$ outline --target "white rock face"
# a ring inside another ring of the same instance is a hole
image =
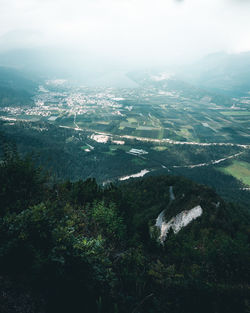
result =
[[[174,201],[175,200],[175,196],[173,190],[173,186],[171,186],[169,187],[170,201]]]
[[[159,238],[161,242],[163,242],[171,228],[173,228],[172,229],[174,233],[178,233],[181,229],[189,224],[189,223],[197,218],[202,215],[203,211],[200,205],[195,207],[190,210],[185,210],[178,214],[169,221],[167,222],[163,221],[164,214],[163,210],[158,217],[157,217],[155,226],[159,227],[161,231],[160,237]]]
[[[155,226],[159,227],[160,228],[161,228],[163,223],[164,223],[163,218],[164,220],[164,215],[165,211],[162,211],[159,215],[156,220],[156,222]]]

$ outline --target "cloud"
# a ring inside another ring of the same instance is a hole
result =
[[[150,65],[184,61],[194,59],[206,54],[220,50],[239,51],[250,49],[249,35],[250,31],[250,12],[243,6],[236,3],[250,3],[246,0],[188,0],[184,1],[172,0],[60,0],[1,0],[0,21],[0,50],[5,49],[42,47],[58,47],[58,51],[69,47],[80,55],[88,54],[105,61],[114,60],[121,64],[139,64]]]
[[[230,0],[228,1],[234,2],[238,4],[242,4],[243,3],[248,4],[246,3],[250,4],[250,0]]]

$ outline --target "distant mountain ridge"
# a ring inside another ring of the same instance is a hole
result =
[[[249,96],[250,88],[250,52],[245,52],[236,54],[218,53],[211,54],[196,62],[187,66],[182,67],[177,71],[179,76],[184,80],[188,80],[189,82],[206,89],[233,97],[244,96]]]
[[[156,88],[164,90],[171,93],[175,93],[179,94],[183,97],[189,98],[191,96],[194,98],[202,100],[206,103],[209,97],[211,102],[222,103],[228,106],[232,106],[234,102],[230,96],[216,89],[213,90],[205,87],[206,86],[200,86],[195,82],[185,76],[181,75],[178,72],[174,73],[170,71],[148,70],[150,71],[137,71],[129,72],[127,75],[130,79],[135,81],[139,86],[149,88]]]

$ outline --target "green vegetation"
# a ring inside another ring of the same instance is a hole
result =
[[[250,164],[246,162],[240,161],[233,161],[232,164],[226,167],[222,168],[220,168],[221,171],[227,174],[231,175],[240,180],[245,184],[249,186],[250,186]]]
[[[146,163],[146,161],[142,159],[137,157],[137,158],[132,159],[131,162],[132,162],[138,165],[144,166]]]
[[[89,146],[85,145],[81,147],[82,150],[89,149]]]
[[[35,161],[37,165],[41,165],[46,169],[52,172],[55,179],[60,180],[69,179],[73,181],[90,177],[95,177],[98,183],[110,181],[116,182],[120,177],[137,173],[146,168],[156,175],[162,174],[181,175],[189,178],[197,182],[210,186],[223,197],[230,201],[240,202],[242,205],[248,206],[250,195],[248,191],[241,190],[244,186],[239,180],[222,172],[215,168],[231,163],[224,162],[217,165],[209,165],[212,160],[218,160],[231,156],[240,152],[245,152],[237,159],[249,163],[250,155],[249,149],[245,149],[237,146],[211,146],[179,145],[164,143],[146,142],[130,139],[114,137],[113,140],[123,140],[125,144],[121,145],[110,142],[106,144],[98,143],[91,139],[92,132],[84,131],[79,131],[58,127],[45,122],[18,122],[0,121],[0,131],[8,141],[13,141],[17,143],[18,152],[23,156],[27,153],[31,153],[35,155]],[[146,150],[148,154],[143,155],[143,162],[132,161],[136,157],[127,153],[131,148]],[[191,165],[199,164],[202,163],[208,163],[205,167],[191,168],[184,167]],[[90,152],[85,152],[84,148],[90,149]]]
[[[152,148],[156,151],[164,151],[168,148],[165,146],[156,146]]]
[[[0,108],[8,106],[13,107],[22,106],[20,107],[27,106],[32,106],[33,104],[32,96],[34,93],[36,85],[34,82],[26,78],[18,71],[10,68],[4,67],[0,67]]]
[[[188,140],[193,140],[193,138],[192,134],[188,128],[183,128],[179,131],[177,131],[177,134],[187,139]]]
[[[110,149],[110,151],[105,151],[104,153],[111,156],[115,156],[116,154],[115,149]]]
[[[117,149],[121,150],[128,151],[131,149],[131,146],[125,145],[111,145],[113,144],[109,145],[110,149],[113,150],[119,150]]]
[[[227,116],[227,115],[231,116],[229,115],[234,116],[241,116],[250,115],[250,112],[248,111],[223,111],[219,112],[222,113],[222,114]]]
[[[50,84],[44,85],[48,92],[44,93],[43,89],[36,88],[35,84],[16,73],[5,72],[0,67],[0,107],[11,106],[21,107],[28,106],[27,110],[2,110],[0,115],[28,120],[31,115],[41,122],[46,120],[53,124],[75,128],[77,123],[78,127],[91,130],[110,133],[116,135],[123,135],[138,136],[147,138],[162,139],[167,138],[180,141],[211,142],[227,142],[248,144],[248,120],[249,114],[248,97],[236,99],[216,94],[210,91],[200,89],[177,79],[157,81],[151,79],[153,73],[137,72],[128,74],[137,84],[139,88],[112,90],[116,96],[125,100],[112,100],[107,96],[110,91],[106,88],[74,87],[65,85],[60,87]],[[75,105],[73,114],[66,99],[71,99]],[[55,121],[51,120],[50,116],[59,116]],[[101,101],[106,98],[104,107]],[[86,114],[81,113],[84,107]],[[237,109],[230,109],[233,105]],[[78,117],[74,120],[75,113]],[[44,106],[38,105],[44,102]],[[33,100],[30,95],[34,95]]]
[[[223,313],[250,312],[250,271],[250,221],[249,209],[250,193],[244,189],[245,184],[250,185],[250,149],[241,145],[249,145],[249,96],[234,99],[197,88],[177,79],[154,80],[150,72],[138,72],[128,74],[137,84],[138,88],[112,90],[112,99],[109,89],[46,85],[46,92],[14,71],[0,67],[0,115],[8,119],[0,122],[1,139],[0,154],[0,313],[141,313]],[[164,222],[168,221],[183,211],[187,211],[199,205],[202,209],[202,215],[175,234],[171,230],[163,244],[159,242],[159,229],[155,227],[156,218],[165,209]],[[184,145],[151,140],[165,138],[180,141],[193,141],[203,143],[231,143],[236,145]],[[120,182],[121,177],[140,172],[145,167],[150,171],[144,178]],[[92,135],[96,132],[109,134],[110,139],[106,144],[96,142]],[[211,189],[188,180],[184,176],[213,188],[224,198],[238,204],[227,203]],[[147,151],[140,158],[128,153],[131,148]],[[123,140],[125,145],[115,145],[112,140]],[[170,199],[170,190],[174,193],[175,199]],[[24,157],[28,151],[33,157]],[[145,137],[144,142],[136,137]],[[232,158],[237,155],[237,162]]]
[[[32,312],[37,313],[67,312],[120,313],[132,312],[161,313],[165,312],[178,313],[185,312],[224,313],[247,312],[249,308],[249,267],[250,257],[249,234],[249,213],[238,207],[226,204],[209,188],[198,185],[179,177],[163,176],[136,180],[115,186],[110,184],[105,188],[99,187],[93,178],[85,181],[53,183],[50,177],[42,175],[41,170],[33,165],[30,159],[23,159],[18,156],[15,150],[5,143],[3,161],[0,165],[0,287],[0,313]],[[173,186],[176,200],[169,204],[167,218],[174,216],[182,210],[189,209],[196,205],[201,205],[204,211],[202,216],[175,235],[170,233],[164,246],[150,235],[157,216],[169,203],[169,186]]]
[[[127,117],[127,121],[130,123],[137,123],[137,119],[136,119],[132,117],[128,118]]]

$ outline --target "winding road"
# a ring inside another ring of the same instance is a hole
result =
[[[60,125],[59,127],[64,128],[73,129],[77,131],[87,131],[102,135],[118,137],[119,138],[135,140],[147,142],[163,143],[167,143],[177,145],[185,145],[206,146],[224,146],[239,147],[247,149],[250,148],[250,144],[246,144],[228,143],[214,143],[216,142],[209,143],[189,142],[185,142],[173,140],[168,138],[162,139],[158,139],[143,137],[134,136],[126,135],[118,135],[105,132],[97,132],[96,130],[87,128],[79,128],[75,121],[74,122],[74,123],[77,127],[72,127]]]

